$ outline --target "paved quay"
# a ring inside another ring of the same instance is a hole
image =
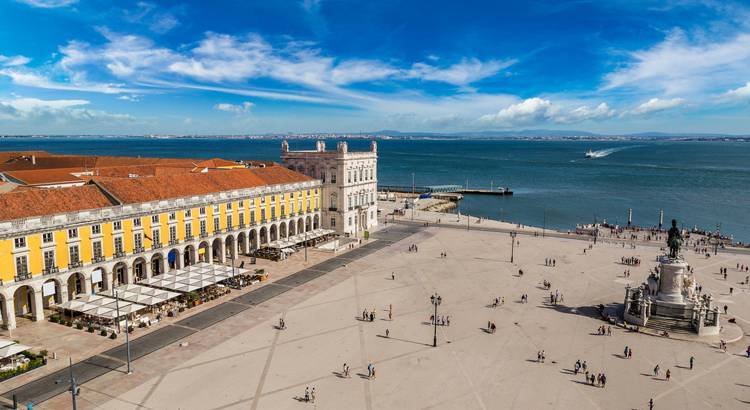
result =
[[[342,255],[338,262],[329,262],[330,272],[293,287],[277,283],[262,292],[226,304],[250,307],[181,339],[187,346],[171,343],[135,360],[133,375],[111,370],[83,384],[78,408],[131,409],[294,409],[314,406],[301,400],[307,387],[316,389],[316,407],[330,409],[442,408],[449,409],[535,408],[578,409],[645,409],[651,397],[658,408],[740,408],[750,403],[750,359],[745,358],[748,337],[730,344],[725,354],[714,345],[651,336],[612,327],[612,336],[598,336],[596,330],[601,324],[595,306],[622,303],[625,284],[638,284],[653,266],[659,247],[642,245],[632,249],[605,242],[584,253],[585,242],[566,238],[519,236],[513,265],[509,261],[511,246],[508,234],[388,223],[387,232],[401,232],[402,241],[373,241],[373,247]],[[746,333],[750,324],[750,289],[740,283],[745,277],[733,269],[736,263],[750,264],[750,257],[723,253],[708,259],[686,252],[686,257],[706,291],[712,292]],[[450,326],[437,326],[437,348],[432,347],[433,329],[428,320],[433,311],[428,297],[436,292],[443,298],[437,315],[450,316]],[[586,385],[581,375],[573,375],[573,363],[586,360],[590,372],[607,374],[607,388]],[[41,404],[40,408],[63,409],[71,406],[68,395],[59,395]],[[622,257],[636,256],[645,261],[639,266],[621,265]],[[549,304],[549,293],[558,290],[565,298],[559,305]],[[360,320],[363,309],[377,312],[373,322]],[[493,309],[490,304],[495,297],[505,297],[505,304]],[[625,345],[634,351],[631,360],[621,357]],[[484,331],[489,320],[498,326],[495,334]],[[369,363],[375,366],[377,378],[366,377]],[[718,273],[719,267],[730,268],[727,282]],[[343,363],[350,365],[350,378],[341,377]],[[283,316],[289,328],[279,331],[275,326]],[[538,351],[545,350],[546,363],[537,363]],[[555,258],[556,267],[545,266],[544,258]],[[552,282],[551,291],[541,287],[543,280]],[[312,267],[304,275],[317,276],[317,267]],[[529,294],[529,303],[520,303],[521,294]],[[652,374],[657,363],[662,368],[659,377]],[[695,369],[689,370],[689,357],[695,357]],[[389,305],[393,306],[393,320],[388,320]],[[632,272],[629,279],[622,274],[627,268]],[[672,380],[663,378],[669,368]],[[408,251],[416,243],[418,252]]]
[[[355,249],[324,261],[210,308],[144,335],[131,341],[131,358],[135,360],[183,339],[237,314],[269,300],[340,267],[345,264],[374,252],[417,231],[418,228],[406,228],[385,230],[375,235],[376,240],[365,244]],[[65,368],[3,393],[3,397],[10,400],[15,396],[20,403],[41,403],[67,391],[69,370]],[[73,370],[78,383],[82,384],[114,370],[120,370],[127,359],[127,353],[125,343],[73,364]]]

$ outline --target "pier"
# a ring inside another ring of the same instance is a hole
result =
[[[513,193],[510,189],[501,187],[493,189],[467,189],[460,185],[439,185],[417,186],[389,185],[378,185],[378,191],[383,192],[393,192],[406,193],[423,194],[427,193],[431,194],[436,193],[452,193],[465,195],[469,194],[486,195],[509,196],[513,195]]]

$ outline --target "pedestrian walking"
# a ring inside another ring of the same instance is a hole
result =
[[[389,329],[386,329],[385,334],[387,339],[388,337],[389,339]]]
[[[312,404],[313,403],[315,403],[316,396],[315,387],[313,387],[310,396]]]
[[[666,381],[670,381],[671,376],[671,372],[669,368],[666,372],[665,377],[666,375]]]
[[[689,364],[690,370],[692,370],[694,366],[694,358],[692,355],[689,360]]]
[[[660,372],[660,367],[658,364],[654,367],[653,372],[655,377],[658,377]]]

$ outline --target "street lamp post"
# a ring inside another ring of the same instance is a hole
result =
[[[714,247],[714,255],[717,255],[718,251],[719,244],[720,240],[720,231],[721,223],[717,223],[716,228],[717,228],[716,231],[715,237],[716,236]]]
[[[433,325],[434,327],[433,348],[437,346],[437,338],[436,334],[437,330],[437,309],[440,304],[441,304],[442,300],[441,296],[440,296],[436,293],[430,297],[432,303],[434,307]]]
[[[515,240],[517,233],[518,232],[513,231],[511,233],[510,231],[511,243],[511,250],[512,248],[511,254],[511,258],[510,262],[513,263],[514,263],[514,254]]]
[[[127,374],[132,374],[131,365],[131,352],[129,340],[129,327],[128,316],[126,313],[125,318],[126,333],[125,336],[126,340],[127,362]],[[116,311],[118,327],[118,331],[121,331],[120,326],[119,296],[117,289],[114,292],[116,307]]]

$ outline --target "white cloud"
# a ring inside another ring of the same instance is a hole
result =
[[[136,94],[125,94],[117,97],[117,99],[125,101],[134,102],[139,102],[141,96]]]
[[[602,103],[592,108],[586,105],[571,108],[565,107],[543,98],[533,97],[510,105],[493,114],[487,114],[480,117],[479,122],[483,124],[507,127],[521,125],[529,125],[549,122],[566,124],[594,120],[600,120],[611,118],[615,112],[606,103]]]
[[[516,60],[509,60],[503,61],[495,60],[491,60],[483,62],[475,58],[471,59],[462,59],[459,63],[443,68],[438,67],[424,63],[415,63],[410,70],[406,73],[406,77],[430,81],[437,81],[455,85],[464,86],[495,75],[504,69],[516,63]]]
[[[628,112],[630,114],[639,115],[643,115],[667,110],[681,106],[687,102],[681,98],[666,99],[652,98],[633,109]]]
[[[343,85],[352,83],[365,82],[384,79],[395,75],[399,73],[398,69],[377,61],[369,60],[351,60],[340,63],[331,70],[331,81],[335,84]]]
[[[675,29],[669,34],[664,41],[648,49],[630,52],[629,56],[631,61],[624,66],[605,76],[604,90],[619,88],[628,88],[662,92],[668,95],[704,92],[736,82],[736,78],[746,76],[750,66],[750,34],[742,33],[723,41],[692,40],[683,31]]]
[[[733,100],[746,99],[750,98],[750,80],[745,85],[728,91],[723,94],[721,98]]]
[[[542,122],[550,119],[556,114],[559,109],[555,106],[549,100],[536,97],[511,105],[502,109],[494,114],[487,114],[480,117],[480,121],[487,123],[498,125],[507,125],[505,126],[528,124]]]
[[[20,55],[14,56],[10,56],[0,55],[0,66],[9,67],[21,66],[27,64],[32,60],[30,58]]]
[[[78,0],[16,0],[33,7],[44,8],[53,8],[66,7],[74,4],[78,2]]]
[[[5,101],[0,100],[0,119],[15,121],[27,121],[32,126],[41,121],[49,121],[59,123],[79,123],[91,121],[106,122],[113,122],[130,121],[134,118],[129,115],[108,113],[104,111],[81,108],[89,104],[88,100],[73,99],[69,100],[45,100],[33,98],[18,98]]]
[[[249,113],[254,106],[254,103],[246,101],[241,104],[220,103],[215,105],[214,108],[221,111],[232,113],[236,115],[243,115]]]
[[[133,23],[141,24],[146,26],[152,31],[158,34],[163,34],[171,30],[179,24],[177,17],[170,11],[159,11],[158,6],[149,2],[141,1],[136,4],[135,8],[124,11],[124,17],[126,21]]]
[[[92,92],[108,94],[115,94],[129,92],[133,92],[135,89],[126,88],[119,84],[82,83],[65,83],[55,82],[41,75],[26,71],[21,71],[10,69],[0,69],[0,76],[8,76],[14,84],[37,88],[57,90],[73,91]]]

